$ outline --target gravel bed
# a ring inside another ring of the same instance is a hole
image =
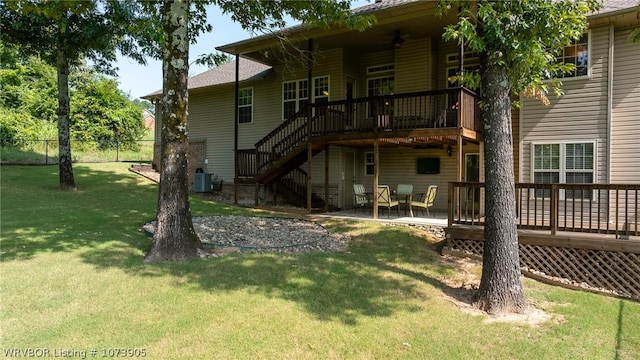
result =
[[[203,244],[205,252],[201,257],[220,255],[231,252],[272,253],[338,252],[347,250],[349,235],[331,233],[325,228],[313,222],[300,219],[290,218],[236,216],[204,216],[193,218],[194,228]],[[153,233],[156,221],[144,224],[143,229],[149,233]]]

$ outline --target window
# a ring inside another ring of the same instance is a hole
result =
[[[286,120],[305,107],[308,103],[309,96],[308,87],[308,80],[300,80],[298,81],[285,82],[283,85],[283,120]]]
[[[383,77],[378,78],[368,79],[368,96],[373,96],[388,95],[393,94],[394,90],[394,76],[389,76]]]
[[[239,89],[238,116],[238,123],[252,123],[253,119],[253,88],[247,88],[245,89]]]
[[[298,112],[304,109],[309,103],[309,87],[308,80],[300,80],[285,82],[283,84],[283,120],[286,120]],[[313,79],[313,100],[320,103],[329,101],[329,76],[324,76]]]
[[[594,183],[595,159],[595,142],[585,142],[582,143],[533,144],[533,177],[534,183]],[[565,197],[571,199],[591,199],[591,193],[580,191],[567,191]],[[543,194],[538,192],[537,196],[544,197],[549,197],[548,190]]]
[[[366,152],[365,155],[365,175],[374,175],[375,165],[374,157],[374,153],[372,152]]]
[[[452,88],[458,86],[458,78],[460,72],[458,67],[448,67],[447,70],[447,88]],[[466,74],[479,74],[480,66],[479,64],[465,64],[464,69]],[[475,91],[479,85],[479,82],[476,87],[474,83],[469,83],[465,86]]]
[[[367,96],[376,96],[393,94],[394,90],[394,80],[395,64],[385,64],[383,65],[372,66],[367,68],[367,74],[372,77],[368,78],[367,83]]]
[[[321,78],[314,79],[314,99],[315,103],[327,103],[329,98],[329,77],[323,77]]]
[[[469,52],[464,54],[464,70],[465,74],[473,74],[476,80],[466,84],[465,86],[473,90],[477,90],[479,87],[479,78],[478,74],[480,69],[479,56],[478,52]],[[455,63],[456,66],[447,67],[446,72],[446,80],[447,88],[458,87],[458,76],[460,75],[460,71],[458,61],[459,57],[459,53],[453,53],[446,56],[447,63]]]
[[[580,39],[576,40],[573,44],[566,47],[555,54],[558,63],[567,63],[575,65],[575,69],[570,72],[565,72],[560,74],[556,74],[556,77],[561,78],[587,76],[588,74],[589,62],[588,39],[588,34],[584,34]]]
[[[369,97],[387,95],[392,95],[394,91],[394,76],[383,77],[368,79],[367,84],[368,88],[367,93]],[[393,114],[393,107],[391,103],[388,99],[383,99],[385,100],[380,102],[376,101],[370,101],[367,109],[368,113],[367,116],[387,115]],[[388,126],[388,119],[386,120],[380,120],[379,126],[384,127]]]
[[[395,68],[395,64],[383,64],[385,65],[380,65],[368,67],[367,70],[367,74],[371,75],[375,74],[386,73],[393,73]]]

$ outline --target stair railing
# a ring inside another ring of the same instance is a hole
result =
[[[308,112],[308,106],[293,115],[255,144],[257,157],[257,171],[260,172],[287,155],[293,149],[307,141],[308,135],[307,127],[308,123],[307,118]]]

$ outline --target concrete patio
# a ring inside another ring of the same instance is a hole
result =
[[[447,223],[446,210],[434,211],[430,211],[429,216],[423,215],[418,211],[414,213],[414,217],[404,214],[404,210],[400,209],[400,217],[393,209],[388,218],[386,210],[380,209],[378,215],[378,219],[373,219],[371,209],[364,212],[360,208],[315,214],[312,216],[319,217],[324,217],[371,221],[408,224],[435,226],[446,227]]]

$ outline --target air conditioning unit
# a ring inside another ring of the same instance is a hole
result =
[[[214,174],[200,173],[195,173],[194,176],[194,192],[202,193],[203,192],[211,192],[211,179],[213,175]]]

